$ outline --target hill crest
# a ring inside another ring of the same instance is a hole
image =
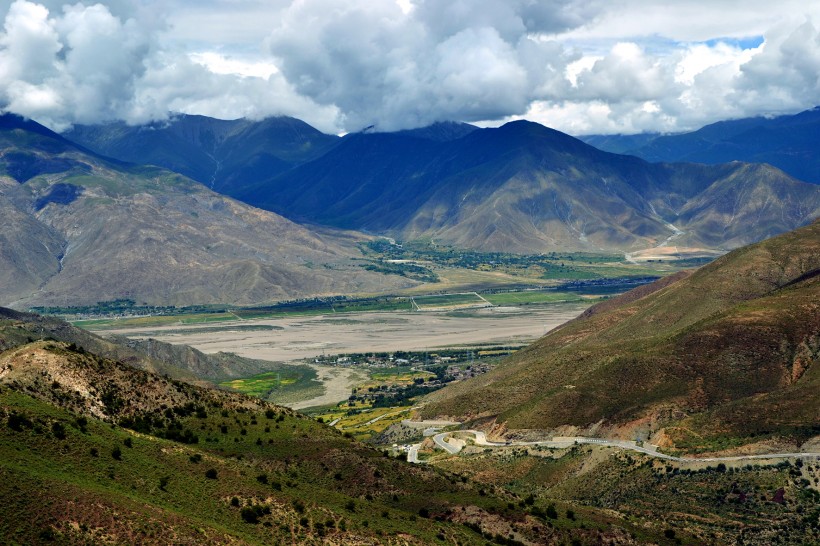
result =
[[[717,451],[720,437],[735,446],[764,441],[785,441],[798,445],[820,434],[820,304],[820,221],[751,246],[738,249],[689,275],[663,280],[590,309],[585,315],[560,327],[509,359],[506,364],[486,375],[432,394],[423,414],[489,418],[512,433],[518,429],[538,429],[559,434],[571,431],[640,439],[688,451]]]

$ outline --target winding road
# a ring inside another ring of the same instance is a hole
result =
[[[815,458],[820,460],[820,452],[803,452],[748,455],[697,458],[693,457],[678,457],[658,452],[654,446],[647,447],[639,446],[633,441],[622,441],[583,437],[557,437],[550,440],[525,442],[521,441],[498,442],[488,441],[484,432],[473,430],[460,430],[439,433],[433,436],[435,446],[451,454],[457,454],[462,450],[461,446],[452,444],[445,439],[456,432],[474,435],[475,445],[490,447],[529,446],[540,446],[552,448],[567,448],[580,444],[598,445],[636,451],[653,457],[671,461],[687,463],[718,462],[726,462],[750,460],[799,458],[809,459]],[[411,448],[412,458],[408,455],[408,461],[418,463],[418,449],[422,444],[418,443]]]

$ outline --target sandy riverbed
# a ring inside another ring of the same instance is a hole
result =
[[[496,307],[462,311],[456,316],[443,312],[400,312],[335,314],[265,320],[238,320],[232,323],[224,323],[216,330],[212,324],[120,329],[108,332],[139,338],[150,337],[171,343],[189,345],[207,353],[230,352],[247,357],[271,361],[300,363],[325,354],[433,350],[446,347],[473,346],[482,344],[515,345],[530,343],[550,330],[579,315],[589,304],[569,303],[544,306]],[[313,399],[285,404],[296,409],[335,403],[348,397],[354,387],[363,380],[361,371],[312,364],[325,388],[324,394]],[[232,325],[271,325],[276,328],[267,330],[230,329]]]
[[[574,303],[534,307],[495,308],[477,309],[454,317],[445,313],[425,312],[358,313],[285,318],[269,320],[239,321],[233,324],[263,324],[278,327],[274,330],[251,331],[230,329],[231,324],[226,323],[223,330],[214,331],[212,324],[204,325],[201,334],[195,325],[185,325],[185,333],[178,333],[180,325],[135,329],[121,329],[108,332],[134,337],[150,337],[176,344],[187,344],[207,353],[232,352],[247,357],[273,361],[290,362],[313,358],[325,354],[406,350],[430,350],[451,346],[467,346],[479,344],[521,344],[533,341],[551,329],[580,314],[589,305]]]

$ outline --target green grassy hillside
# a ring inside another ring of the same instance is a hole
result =
[[[392,458],[310,418],[252,397],[186,384],[98,356],[80,345],[50,339],[30,341],[37,333],[37,323],[10,316],[4,322],[0,360],[0,492],[5,516],[0,519],[0,541],[4,544],[108,544],[112,543],[179,544],[478,544],[559,543],[574,540],[586,545],[617,538],[622,543],[636,543],[630,534],[603,514],[591,514],[578,529],[557,529],[516,494],[478,484],[441,471]]]

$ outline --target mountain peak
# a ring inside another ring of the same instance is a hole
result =
[[[0,114],[0,130],[12,130],[19,129],[49,137],[55,138],[61,140],[65,140],[59,134],[49,129],[43,125],[35,121],[13,113],[6,112]]]
[[[396,132],[399,134],[441,142],[456,140],[461,138],[479,129],[478,127],[466,123],[451,121],[439,121],[425,127],[400,131]]]

